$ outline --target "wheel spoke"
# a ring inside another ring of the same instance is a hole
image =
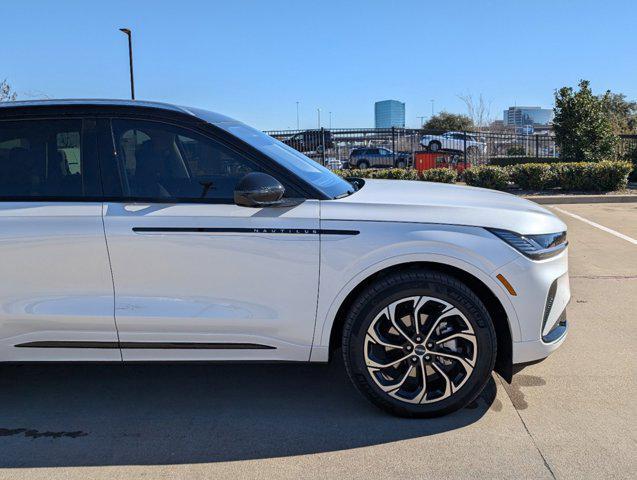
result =
[[[450,379],[448,375],[433,361],[431,364],[443,378],[446,384],[444,393],[442,397],[435,399],[437,400],[441,400],[453,394],[454,390],[453,384]]]
[[[435,341],[435,344],[438,345],[442,344],[454,339],[458,338],[462,338],[471,342],[475,346],[476,342],[475,341],[475,336],[467,331],[462,331],[464,332],[454,333]]]
[[[432,351],[431,354],[437,356],[448,358],[460,362],[463,367],[467,373],[468,376],[472,371],[474,366],[472,361],[464,358],[456,354],[449,353],[436,351]]]
[[[422,389],[415,398],[416,403],[424,403],[427,392],[427,381],[426,368],[423,358],[420,361],[421,372],[422,378]]]
[[[368,367],[375,369],[381,369],[390,367],[396,365],[401,362],[413,355],[409,354],[408,354],[394,361],[392,361],[388,363],[383,364],[376,362],[368,357],[366,359],[366,363]]]
[[[451,316],[458,315],[460,314],[459,310],[455,307],[451,307],[451,308],[445,311],[437,318],[432,326],[427,333],[425,340],[427,343],[430,337],[437,327],[442,320]]]
[[[420,297],[414,297],[419,299],[414,302],[413,318],[415,323],[415,332],[417,335],[421,333],[420,330],[420,319],[418,315],[418,312],[428,301],[433,300],[431,297],[424,296]]]
[[[415,344],[408,334],[399,326],[396,320],[395,312],[397,304],[402,302],[395,302],[388,307],[387,306],[386,312],[387,310],[387,315],[395,329],[407,340],[413,345]]]
[[[373,342],[379,345],[383,346],[387,348],[393,348],[398,349],[402,348],[402,345],[393,344],[381,339],[374,327],[373,325],[368,331],[367,334],[371,339]]]
[[[386,392],[392,392],[400,389],[412,371],[415,367],[412,365],[410,365],[407,370],[405,374],[401,377],[397,383],[392,384],[384,386],[381,386],[381,389]]]

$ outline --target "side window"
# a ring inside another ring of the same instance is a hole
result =
[[[94,165],[88,168],[84,165],[82,139],[82,120],[22,120],[20,121],[0,121],[0,200],[9,197],[20,197],[26,200],[33,199],[77,198],[96,195],[94,176],[96,172]]]
[[[113,123],[115,146],[120,170],[123,174],[125,195],[130,198],[154,200],[219,200],[224,202],[233,200],[235,186],[245,174],[260,170],[258,166],[241,154],[219,142],[183,128],[158,122],[135,120],[121,120],[115,119]]]

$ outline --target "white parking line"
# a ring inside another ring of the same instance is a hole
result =
[[[598,224],[578,215],[569,212],[558,207],[553,206],[552,208],[564,214],[572,217],[588,224],[599,229],[625,240],[633,244],[637,245],[637,240],[633,238],[611,229],[602,225]]]

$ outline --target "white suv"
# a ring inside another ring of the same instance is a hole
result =
[[[421,182],[342,179],[297,151],[248,126],[224,116],[202,110],[145,102],[95,100],[0,103],[0,262],[4,274],[0,294],[0,362],[292,361],[325,363],[340,353],[354,385],[371,401],[394,414],[417,417],[441,415],[465,406],[478,395],[494,369],[509,381],[518,366],[545,358],[563,342],[566,334],[565,308],[569,300],[566,228],[554,215],[534,203],[496,191]]]
[[[479,140],[473,135],[463,132],[457,132],[451,131],[438,135],[424,135],[421,139],[420,144],[431,151],[436,152],[442,150],[465,152],[470,155],[482,155],[486,154],[487,148],[486,143]]]

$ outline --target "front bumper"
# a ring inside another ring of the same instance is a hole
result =
[[[522,256],[500,268],[496,271],[502,274],[516,290],[517,296],[509,296],[517,315],[519,331],[519,340],[512,343],[512,364],[535,362],[546,357],[560,346],[566,338],[568,327],[566,319],[566,308],[571,298],[568,271],[568,251],[567,249],[555,257],[540,261],[534,261]]]

